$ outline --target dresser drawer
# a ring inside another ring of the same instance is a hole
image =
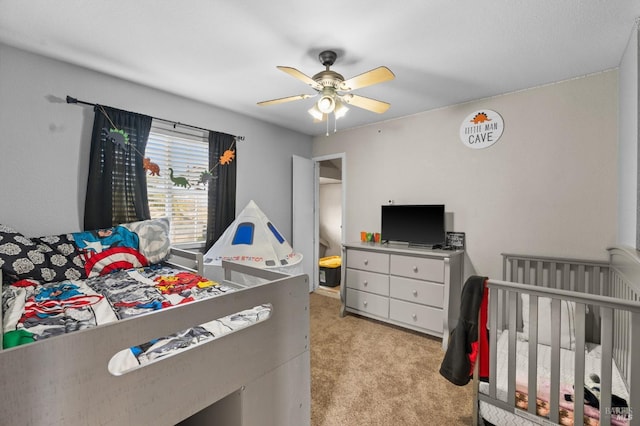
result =
[[[434,307],[439,308],[443,308],[444,296],[444,285],[439,283],[434,283],[430,282],[392,276],[390,280],[389,292],[391,297]]]
[[[389,306],[389,318],[415,327],[419,327],[432,332],[442,335],[443,331],[443,311],[440,309],[394,299],[390,299]]]
[[[348,268],[346,272],[346,287],[364,291],[385,296],[389,296],[389,276],[371,272]]]
[[[377,253],[368,251],[356,250],[347,250],[347,267],[369,271],[389,274],[389,255],[384,253]]]
[[[396,255],[390,255],[390,274],[411,278],[427,280],[440,283],[444,282],[444,261],[440,259],[427,258]]]
[[[359,311],[375,315],[387,319],[389,314],[389,299],[386,297],[347,288],[346,291],[346,306],[350,308],[356,309]]]

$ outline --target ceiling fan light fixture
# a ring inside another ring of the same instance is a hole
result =
[[[339,100],[336,104],[334,111],[335,119],[339,119],[345,116],[347,112],[350,108],[346,107],[344,103],[340,101]]]
[[[315,103],[308,111],[308,112],[314,119],[318,120],[322,120],[323,116],[323,113],[319,110],[317,105]]]
[[[336,106],[336,103],[334,97],[330,95],[324,95],[317,101],[316,105],[319,111],[326,114],[333,112]]]

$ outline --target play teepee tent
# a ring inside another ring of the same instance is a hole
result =
[[[252,199],[204,256],[205,271],[212,276],[217,277],[223,259],[256,267],[268,269],[291,274],[297,274],[302,273],[302,255],[294,252],[294,250]]]

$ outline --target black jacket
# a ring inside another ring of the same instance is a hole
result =
[[[470,276],[464,284],[461,296],[461,301],[459,321],[449,338],[447,350],[440,369],[440,374],[454,384],[461,386],[468,383],[472,375],[472,366],[469,356],[472,352],[472,348],[471,344],[478,340],[478,316],[484,293],[484,281],[488,278],[480,276]]]

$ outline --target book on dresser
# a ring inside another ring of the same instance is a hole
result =
[[[356,242],[344,244],[344,255],[343,264],[345,284],[342,288],[342,314],[350,312],[441,338],[445,350],[450,331],[454,329],[459,316],[460,296],[464,271],[464,250],[432,250],[423,248],[409,247],[405,244],[377,244]]]

